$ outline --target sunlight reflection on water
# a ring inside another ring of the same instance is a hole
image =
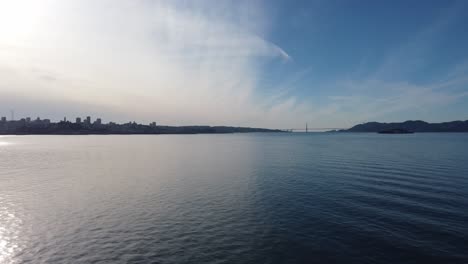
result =
[[[6,142],[7,136],[1,135],[0,135],[0,147],[3,146],[9,145],[12,143],[7,141]]]
[[[22,225],[22,220],[19,218],[0,200],[0,263],[14,263],[14,256],[20,248],[16,241],[18,238],[19,232]]]

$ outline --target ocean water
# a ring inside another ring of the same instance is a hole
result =
[[[0,136],[0,263],[292,263],[468,263],[468,134],[420,134],[402,135],[301,133],[285,134],[253,134],[199,135],[68,136]]]

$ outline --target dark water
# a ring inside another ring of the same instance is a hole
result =
[[[468,134],[423,134],[401,135],[353,134],[236,134],[230,135],[108,136],[24,136],[0,138],[0,263],[468,263]]]

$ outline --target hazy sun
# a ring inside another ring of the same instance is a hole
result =
[[[52,6],[51,1],[25,0],[0,0],[0,44],[18,44],[15,42],[27,40],[29,36],[41,33],[37,31],[39,25],[43,22]]]

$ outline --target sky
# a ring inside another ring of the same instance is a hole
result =
[[[89,116],[100,117],[105,121],[123,122],[132,121],[170,125],[223,125],[277,128],[303,128],[307,122],[310,128],[347,128],[359,123],[371,121],[394,122],[409,120],[437,121],[468,120],[468,1],[458,1],[308,0],[304,1],[206,0],[181,1],[172,0],[0,0],[0,115],[9,117],[12,109],[16,117],[49,118],[53,120]]]

